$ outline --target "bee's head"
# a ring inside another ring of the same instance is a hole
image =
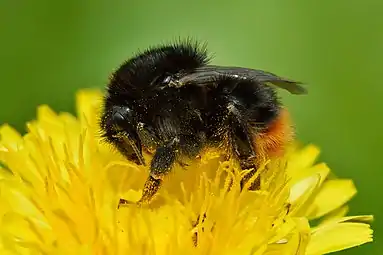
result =
[[[109,91],[115,92],[126,93],[131,95],[141,96],[148,91],[155,89],[168,82],[171,78],[205,65],[208,63],[209,59],[207,55],[206,47],[190,40],[186,40],[173,44],[150,48],[130,59],[123,64],[112,76],[109,86]]]
[[[137,132],[137,121],[136,116],[132,108],[128,105],[116,104],[112,101],[108,100],[108,96],[104,107],[104,111],[101,120],[102,135],[106,141],[115,145],[124,156],[138,164],[145,165],[145,161],[143,157],[142,152],[141,142]]]

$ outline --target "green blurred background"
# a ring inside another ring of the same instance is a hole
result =
[[[56,111],[74,111],[74,94],[78,88],[105,86],[108,76],[113,69],[139,49],[182,36],[191,36],[208,42],[210,50],[216,54],[215,63],[265,69],[309,84],[309,95],[305,97],[291,96],[281,91],[285,102],[290,108],[297,125],[298,135],[301,140],[319,145],[323,149],[322,157],[339,176],[354,179],[359,191],[351,203],[353,214],[375,214],[375,243],[344,252],[344,254],[382,254],[383,243],[379,240],[382,236],[383,201],[381,197],[383,182],[383,165],[382,161],[383,127],[383,85],[380,79],[383,66],[383,0],[352,1],[340,0],[309,1],[305,0],[289,1],[277,0],[217,1],[213,2],[164,0],[160,1],[81,1],[75,0],[57,1],[39,0],[31,1],[0,0],[0,78],[1,82],[0,123],[10,123],[23,132],[25,121],[35,118],[35,107],[42,103],[51,105]]]

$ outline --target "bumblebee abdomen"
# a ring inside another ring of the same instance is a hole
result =
[[[253,138],[253,145],[255,150],[257,154],[257,161],[260,162],[269,158],[282,156],[286,147],[292,142],[294,135],[294,131],[293,127],[291,123],[289,114],[287,110],[282,107],[279,114],[262,132],[257,132]]]

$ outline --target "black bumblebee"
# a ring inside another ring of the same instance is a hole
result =
[[[114,146],[128,159],[140,165],[146,165],[142,152],[144,150],[154,153],[150,165],[150,174],[146,182],[140,202],[148,202],[159,189],[163,178],[176,162],[181,162],[183,157],[195,158],[205,146],[219,148],[228,156],[232,156],[238,160],[242,169],[253,169],[242,181],[242,186],[255,172],[260,162],[281,152],[286,144],[291,140],[293,133],[286,111],[281,104],[272,85],[285,89],[294,94],[302,94],[307,92],[298,82],[283,78],[265,71],[236,67],[213,66],[209,64],[210,59],[207,53],[206,46],[190,40],[185,40],[172,44],[151,48],[137,55],[124,63],[112,74],[105,98],[103,113],[100,123],[105,140]],[[249,186],[254,191],[260,184],[256,181]],[[121,199],[120,203],[127,202]]]

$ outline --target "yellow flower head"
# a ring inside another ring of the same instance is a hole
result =
[[[164,183],[156,199],[148,205],[139,207],[134,204],[117,209],[118,202],[121,197],[136,202],[141,196],[141,189],[148,174],[146,168],[127,161],[109,146],[99,141],[97,119],[102,94],[98,91],[80,91],[77,97],[78,119],[67,113],[56,114],[47,106],[39,106],[37,120],[27,124],[28,132],[23,137],[6,124],[0,127],[0,232],[0,254],[208,254],[323,254],[348,248],[372,241],[372,231],[368,223],[373,216],[357,216],[345,217],[348,208],[346,204],[356,192],[351,180],[329,178],[330,169],[324,164],[314,164],[319,152],[313,144],[303,148],[293,146],[282,159],[268,162],[258,171],[262,178],[261,189],[255,192],[240,192],[239,181],[244,174],[234,162],[224,161],[213,151],[207,151],[201,159],[190,163],[187,168],[177,167]],[[313,228],[309,222],[319,218],[321,222]]]

